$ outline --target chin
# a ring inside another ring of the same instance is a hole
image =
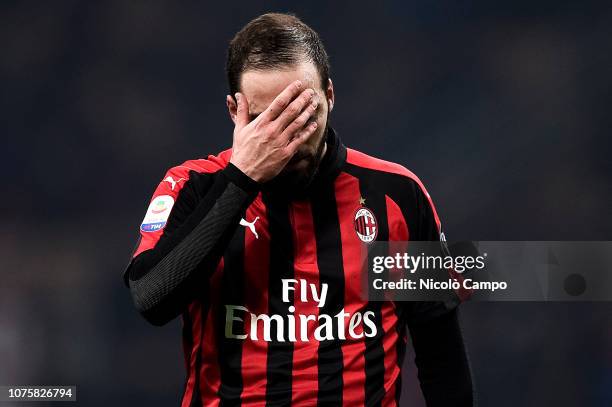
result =
[[[293,191],[299,190],[307,187],[312,181],[316,172],[316,166],[314,162],[309,160],[306,164],[302,165],[302,162],[294,168],[285,170],[279,174],[278,178],[279,184],[282,184],[284,188],[287,188]]]
[[[309,187],[316,176],[321,162],[323,150],[325,143],[325,137],[323,136],[315,150],[314,154],[307,156],[301,160],[287,166],[277,177],[270,182],[271,188],[281,193],[289,195],[299,195],[304,192]],[[327,125],[324,134],[325,135],[327,131]]]

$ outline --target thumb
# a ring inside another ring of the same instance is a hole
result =
[[[249,113],[248,102],[244,96],[240,92],[236,92],[235,97],[237,102],[236,125],[238,128],[242,128],[248,124],[249,120]]]

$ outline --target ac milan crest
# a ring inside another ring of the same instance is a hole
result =
[[[370,243],[376,239],[378,231],[378,226],[376,218],[371,210],[367,208],[362,206],[356,212],[354,218],[354,224],[355,230],[357,235],[360,240],[366,243]]]

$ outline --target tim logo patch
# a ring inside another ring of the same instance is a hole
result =
[[[372,211],[365,207],[360,207],[356,212],[354,218],[354,227],[357,235],[360,240],[366,243],[370,243],[376,239],[378,230],[378,226],[376,218],[372,212]]]
[[[140,227],[140,230],[144,232],[155,232],[162,229],[165,226],[174,203],[173,197],[169,195],[160,195],[152,200]]]

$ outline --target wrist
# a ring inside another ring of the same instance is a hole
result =
[[[255,169],[251,168],[247,165],[230,159],[230,164],[231,164],[252,180],[256,182],[260,182],[262,181],[261,177],[257,171]]]
[[[228,180],[247,192],[256,192],[260,190],[260,185],[258,181],[253,178],[234,163],[231,160],[223,171]]]

